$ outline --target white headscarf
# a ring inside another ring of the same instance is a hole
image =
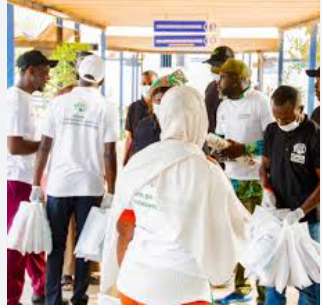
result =
[[[161,129],[161,140],[176,140],[188,143],[192,143],[198,145],[201,149],[205,142],[208,126],[208,118],[205,103],[203,98],[196,89],[188,86],[179,86],[171,89],[167,92],[162,99],[158,116]]]
[[[117,237],[116,224],[122,212],[131,201],[135,193],[158,176],[157,193],[157,201],[161,212],[165,217],[173,234],[172,238],[181,241],[185,247],[194,257],[201,271],[213,285],[226,282],[231,276],[238,259],[238,255],[245,239],[245,222],[249,219],[249,214],[238,200],[228,179],[218,165],[208,162],[201,148],[205,141],[208,124],[205,104],[201,95],[193,88],[186,86],[178,86],[168,91],[162,99],[159,118],[160,125],[162,130],[161,141],[150,146],[133,156],[118,178],[111,217],[107,231],[104,246],[101,291],[101,295],[107,294],[108,290],[116,281],[118,270],[116,250]]]

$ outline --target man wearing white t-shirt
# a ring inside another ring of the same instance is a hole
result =
[[[39,142],[34,140],[36,131],[34,121],[31,115],[32,93],[43,90],[45,85],[49,78],[49,70],[57,64],[57,61],[50,61],[40,52],[36,50],[32,50],[23,54],[18,58],[17,63],[19,70],[19,79],[17,85],[10,88],[7,92],[7,204],[7,232],[9,232],[14,218],[19,208],[20,202],[29,200],[31,189],[34,157],[39,146]],[[7,305],[18,305],[23,291],[26,269],[31,278],[33,290],[32,304],[44,304],[44,295],[45,275],[46,265],[44,255],[27,254],[23,256],[17,251],[7,249]]]
[[[251,72],[245,63],[239,60],[229,59],[220,69],[221,80],[220,81],[220,89],[225,99],[219,107],[217,115],[217,119],[216,134],[224,138],[230,142],[230,146],[222,152],[222,155],[228,159],[225,163],[226,168],[225,171],[232,183],[238,197],[250,213],[254,212],[256,205],[261,204],[262,194],[262,187],[259,178],[259,171],[261,159],[263,152],[263,145],[264,133],[268,124],[273,122],[269,99],[260,92],[253,89],[250,85]],[[220,304],[229,304],[237,302],[245,302],[252,299],[251,292],[251,287],[244,277],[244,270],[239,264],[236,271],[235,286],[235,291],[223,299],[216,301]],[[258,304],[264,304],[265,291],[262,287],[258,287]]]
[[[75,87],[70,93],[56,97],[50,105],[43,126],[42,139],[37,157],[31,200],[43,199],[40,181],[50,153],[51,152],[48,171],[47,194],[47,213],[53,237],[53,249],[47,261],[46,304],[53,305],[58,305],[62,303],[61,279],[63,266],[66,240],[70,218],[74,213],[76,224],[76,242],[79,237],[91,208],[95,206],[100,206],[104,192],[104,175],[108,186],[108,198],[113,194],[116,176],[116,143],[118,139],[117,119],[115,110],[101,95],[98,88],[103,81],[105,68],[104,63],[98,56],[92,55],[84,58],[79,67],[79,87]],[[89,283],[89,262],[76,258],[75,271],[74,295],[71,300],[73,304],[88,304],[88,298],[86,294]]]

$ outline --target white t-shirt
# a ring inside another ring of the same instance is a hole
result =
[[[242,98],[237,100],[225,99],[219,106],[217,114],[217,119],[216,134],[223,135],[226,139],[230,139],[244,144],[248,144],[254,142],[264,139],[264,133],[268,124],[273,123],[273,118],[269,98],[265,96],[260,92],[251,88],[245,92]],[[227,176],[231,179],[244,180],[250,180],[259,179],[259,169],[261,160],[261,156],[254,156],[255,164],[251,165],[245,162],[239,161],[230,161],[225,163]]]
[[[32,95],[22,90],[15,86],[13,86],[7,90],[7,137],[22,137],[23,139],[33,141],[36,133],[35,125],[31,115]],[[7,180],[23,182],[32,185],[34,160],[35,160],[35,154],[27,155],[12,155],[7,150]]]
[[[77,87],[67,94],[58,97],[53,100],[48,108],[46,116],[43,125],[42,134],[53,139],[53,144],[48,171],[47,194],[56,197],[89,196],[102,196],[104,192],[104,144],[117,142],[118,138],[118,122],[116,109],[109,103],[105,99],[100,93],[98,89],[82,87]]]
[[[172,232],[170,232],[168,224],[157,205],[156,188],[156,179],[151,184],[147,185],[143,189],[136,193],[129,208],[134,210],[136,218],[136,226],[133,240],[130,242],[119,273],[117,285],[119,291],[141,303],[148,304],[182,304],[197,301],[211,301],[211,292],[209,284],[207,280],[201,273],[196,262],[191,253],[185,250],[182,243],[171,237]]]

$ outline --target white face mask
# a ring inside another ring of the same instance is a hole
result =
[[[153,104],[153,111],[154,113],[157,117],[157,119],[160,112],[160,107],[162,107],[158,104]]]
[[[282,125],[278,124],[279,128],[284,131],[286,132],[290,132],[294,130],[299,127],[300,124],[299,123],[297,120],[294,120],[294,121],[286,125]]]
[[[141,86],[141,93],[143,97],[149,99],[150,97],[150,90],[151,86],[147,85],[143,85],[145,86]]]
[[[219,74],[212,74],[213,78],[213,81],[217,82],[218,84],[220,80],[220,78],[221,78]]]

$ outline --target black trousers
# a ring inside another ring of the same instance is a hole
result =
[[[46,305],[58,305],[62,304],[62,291],[61,282],[64,260],[64,255],[69,224],[72,214],[74,214],[76,225],[76,243],[80,235],[92,206],[99,206],[103,197],[67,197],[63,198],[48,196],[47,207],[47,213],[51,229],[53,242],[53,250],[48,256],[47,260],[46,283]],[[80,259],[76,258],[75,269],[74,294],[71,301],[75,305],[86,305],[88,302],[88,297],[86,294],[89,284],[90,276],[90,262],[85,262],[84,259]]]

